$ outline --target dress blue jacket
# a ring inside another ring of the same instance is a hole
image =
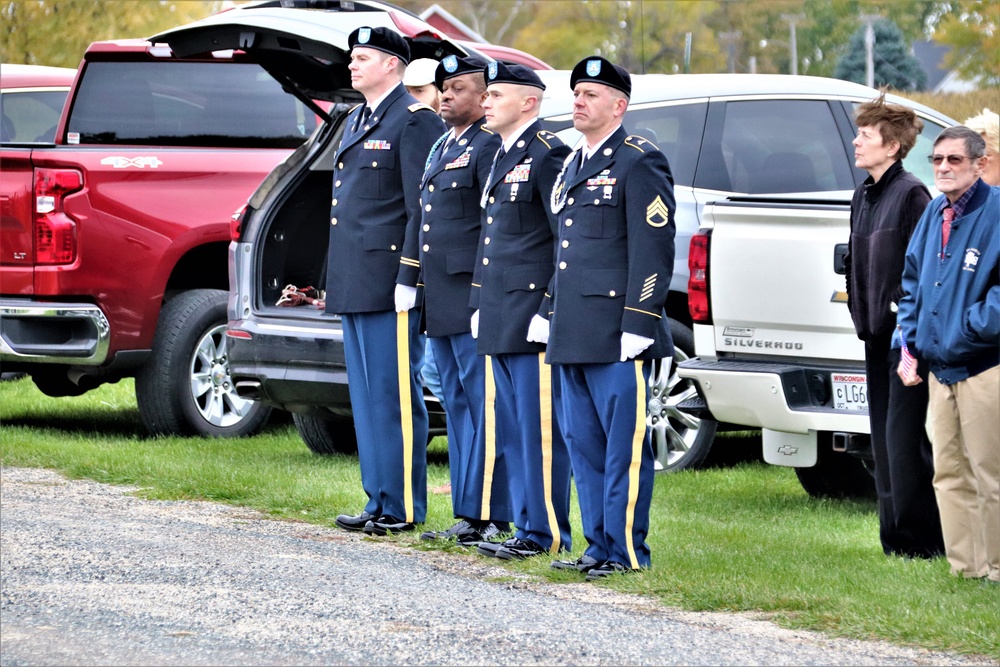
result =
[[[900,301],[897,319],[912,354],[927,365],[941,384],[954,384],[1000,364],[1000,232],[1000,188],[989,186],[980,179],[975,185],[976,189],[962,217],[953,221],[947,247],[942,257],[942,210],[947,202],[945,195],[938,196],[928,205],[909,243],[903,273],[902,286],[906,294]]]
[[[672,175],[666,157],[650,142],[619,127],[571,179],[575,151],[566,161],[567,168],[557,182],[552,200],[559,219],[556,266],[548,297],[540,313],[545,318],[551,314],[547,361],[552,364],[612,363],[620,361],[622,332],[627,332],[655,340],[652,345],[635,358],[642,360],[673,356],[673,346],[664,309],[674,264],[675,206]]]
[[[477,349],[480,354],[536,354],[545,350],[545,345],[527,342],[526,338],[531,317],[537,313],[553,271],[555,220],[551,213],[549,202],[554,181],[569,150],[554,134],[543,130],[537,120],[528,126],[495,168],[483,196],[486,219],[479,244],[470,307],[480,310]]]
[[[349,115],[336,157],[333,178],[326,292],[326,312],[340,314],[394,310],[395,284],[417,286],[419,267],[420,182],[429,150],[446,127],[431,108],[420,103],[399,84],[374,110],[366,126],[352,131],[364,105],[359,105]]]
[[[419,239],[425,325],[427,334],[431,336],[446,336],[469,332],[472,309],[469,304],[478,245],[484,214],[479,202],[500,142],[500,137],[483,126],[484,119],[478,119],[443,155],[444,143],[440,142],[428,159],[428,166],[421,183],[422,220]]]

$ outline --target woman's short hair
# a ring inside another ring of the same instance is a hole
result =
[[[871,100],[860,105],[855,114],[855,121],[858,127],[877,127],[885,144],[895,141],[900,144],[898,159],[903,160],[915,144],[917,137],[923,128],[923,122],[912,109],[902,105],[886,103],[884,91],[878,98]]]

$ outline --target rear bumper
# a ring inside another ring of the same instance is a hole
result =
[[[293,412],[318,416],[345,416],[351,413],[342,331],[338,320],[316,319],[307,323],[290,319],[230,321],[227,344],[231,375],[239,395]]]
[[[829,393],[828,379],[831,372],[864,372],[863,368],[811,366],[722,360],[710,361],[696,358],[681,363],[678,370],[679,376],[695,380],[712,416],[719,421],[790,433],[806,434],[811,432],[824,431],[868,434],[870,430],[869,416],[864,413],[852,414],[834,410],[828,396],[823,393]]]
[[[22,299],[0,299],[0,361],[98,366],[104,363],[108,356],[110,344],[110,325],[104,313],[96,305],[73,303],[39,302]]]
[[[285,318],[262,318],[230,321],[227,334],[228,357],[231,377],[240,396],[291,412],[326,418],[352,416],[341,323],[338,318],[323,316],[299,319]],[[444,433],[445,417],[443,408],[429,390],[425,389],[424,396],[430,418],[431,433]]]

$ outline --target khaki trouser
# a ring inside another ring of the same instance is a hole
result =
[[[933,482],[940,512],[947,558],[954,573],[967,577],[987,577],[1000,582],[1000,366],[950,386],[941,384],[930,373],[927,431],[932,444],[935,470]]]

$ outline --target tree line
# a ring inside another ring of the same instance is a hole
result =
[[[418,14],[435,2],[489,41],[530,52],[557,68],[568,68],[588,54],[600,54],[637,73],[724,72],[796,73],[844,78],[864,82],[864,17],[874,18],[876,86],[886,85],[901,90],[922,90],[927,80],[910,53],[913,40],[931,39],[952,49],[947,65],[983,86],[1000,85],[1000,0],[397,0],[393,3]],[[142,37],[218,12],[225,3],[217,0],[0,0],[0,61],[76,67],[90,41]]]

